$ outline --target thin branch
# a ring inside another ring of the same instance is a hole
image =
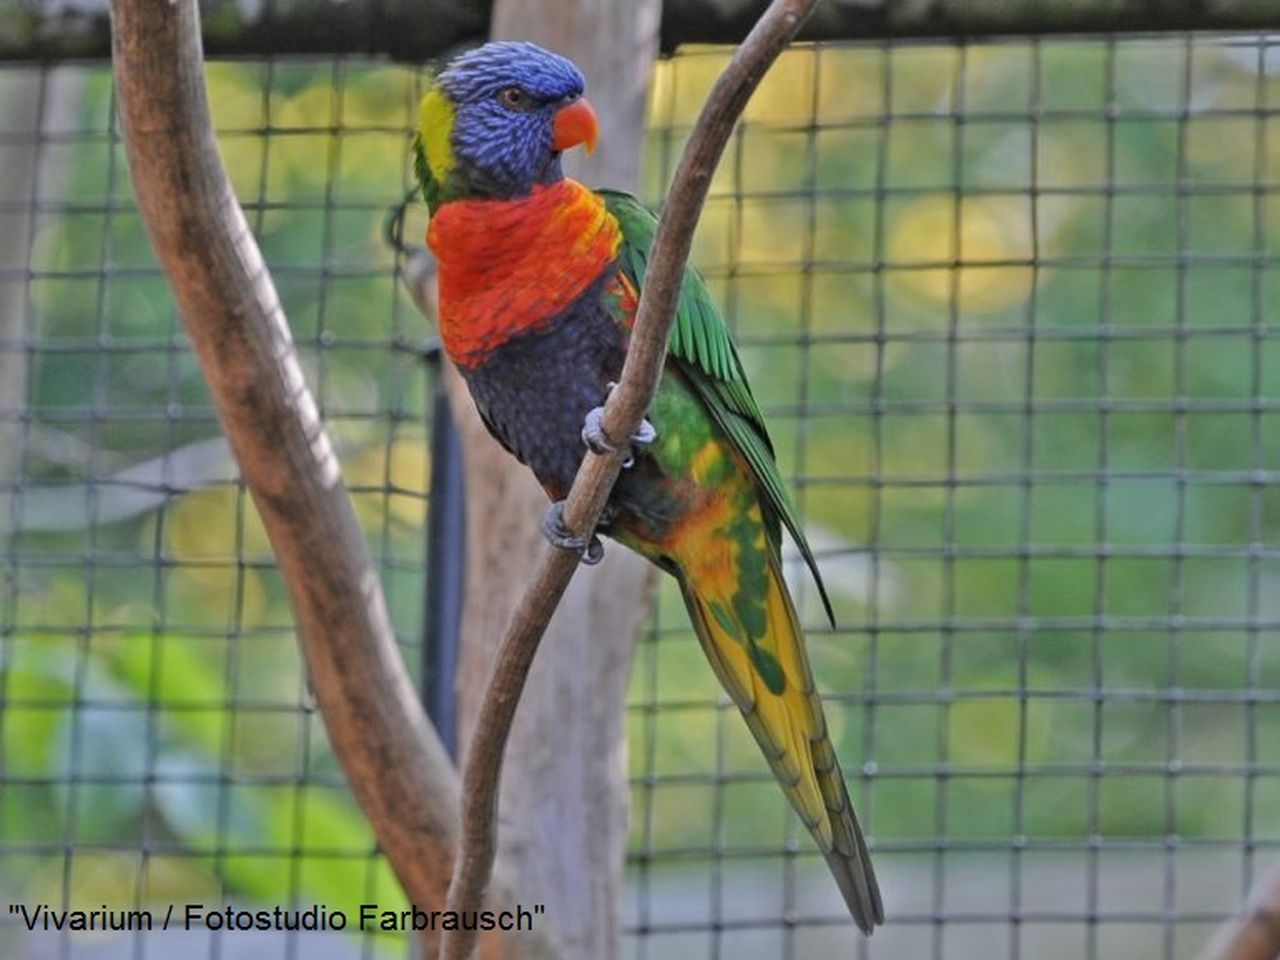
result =
[[[455,770],[421,709],[398,652],[378,578],[341,477],[331,443],[303,377],[276,291],[222,167],[209,121],[196,0],[112,0],[114,63],[121,119],[137,200],[157,255],[168,276],[224,428],[269,535],[292,601],[311,683],[337,757],[410,901],[424,910],[438,909],[444,899],[455,842],[459,791]],[[551,955],[537,932],[503,938],[487,934],[481,947],[487,960]]]
[[[1280,862],[1276,862],[1256,883],[1241,914],[1224,924],[1217,932],[1201,955],[1201,960],[1276,960],[1280,955]]]
[[[679,163],[659,223],[621,377],[606,403],[603,424],[607,436],[627,438],[636,432],[656,392],[667,351],[667,344],[693,235],[715,167],[741,113],[764,73],[799,30],[818,0],[773,0],[713,87]],[[514,714],[538,645],[557,605],[580,561],[577,552],[550,547],[515,613],[499,651],[469,749],[464,771],[461,845],[448,895],[447,908],[458,912],[478,910],[489,882],[496,849],[496,822],[502,761]],[[585,537],[594,529],[618,475],[625,451],[609,454],[586,453],[567,499],[563,519],[570,530]],[[468,960],[474,947],[474,932],[461,930],[444,933],[440,960]]]

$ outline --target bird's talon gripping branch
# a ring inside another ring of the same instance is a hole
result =
[[[603,545],[599,537],[593,534],[589,539],[574,535],[565,525],[563,515],[565,500],[552,502],[545,515],[542,524],[542,530],[545,537],[553,546],[582,552],[582,564],[591,565],[599,564],[603,557]]]
[[[582,432],[582,440],[591,451],[600,455],[619,451],[622,447],[614,442],[603,429],[604,405],[590,409],[585,417]],[[651,422],[645,417],[628,442],[631,448],[648,446],[653,443],[657,435],[656,430]],[[634,464],[634,456],[629,452],[622,464],[622,469],[630,469]],[[607,397],[617,385],[611,382],[608,386]]]
[[[630,441],[633,446],[638,446],[642,447],[650,445],[656,440],[657,436],[656,427],[645,417],[641,422],[635,434],[633,434]]]

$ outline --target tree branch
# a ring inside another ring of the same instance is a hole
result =
[[[737,121],[764,73],[795,35],[818,0],[773,0],[713,87],[679,163],[657,231],[621,377],[606,403],[603,424],[607,436],[628,437],[635,433],[654,396],[663,369],[670,330],[694,232],[717,163]],[[496,817],[503,755],[519,698],[544,631],[579,562],[578,552],[550,547],[517,610],[501,646],[474,731],[464,772],[461,844],[447,900],[449,910],[468,911],[478,909],[489,882],[496,848]],[[619,473],[626,451],[602,455],[587,451],[567,499],[563,519],[570,530],[585,537],[593,531]],[[441,960],[468,960],[474,947],[474,933],[458,929],[442,937]]]
[[[266,528],[290,594],[310,680],[337,757],[410,901],[424,909],[438,909],[443,901],[456,838],[458,782],[450,760],[422,712],[398,653],[380,585],[313,397],[306,387],[276,291],[222,167],[210,125],[196,0],[112,0],[113,50],[121,122],[139,206],[157,255],[168,276],[224,428]],[[487,960],[551,955],[537,932],[503,938],[489,933],[481,945]]]
[[[1280,862],[1276,862],[1256,883],[1241,914],[1224,924],[1216,933],[1201,955],[1201,960],[1276,960],[1280,955]]]
[[[572,580],[556,608],[524,687],[508,740],[498,810],[497,859],[510,867],[520,900],[544,903],[564,960],[618,960],[628,815],[626,702],[635,642],[651,608],[651,590],[659,571],[630,550],[611,550],[590,576]],[[529,522],[546,508],[546,495],[531,473],[489,435],[459,373],[447,365],[446,382],[465,454],[468,535],[465,597],[456,683],[462,763],[504,632],[547,545],[537,525]],[[591,156],[576,150],[566,158],[565,172],[580,181],[634,191],[638,183],[650,80],[655,68],[661,0],[494,0],[490,24],[490,38],[531,40],[572,59],[584,73],[600,123],[599,147]]]

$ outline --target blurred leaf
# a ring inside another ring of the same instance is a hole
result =
[[[176,642],[176,638],[131,636],[120,639],[107,661],[115,675],[134,690],[139,700],[165,709],[165,725],[186,743],[210,756],[217,756],[222,752],[227,720],[225,712],[233,706],[228,700],[224,665],[213,658],[199,655],[194,644]]]

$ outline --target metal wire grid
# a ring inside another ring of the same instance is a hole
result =
[[[17,404],[0,411],[17,456],[3,490],[8,528],[0,619],[0,734],[4,808],[2,881],[10,899],[56,907],[254,900],[278,904],[396,899],[395,888],[333,760],[306,687],[281,584],[243,486],[218,435],[217,422],[144,239],[128,183],[103,64],[5,71],[0,81],[11,106],[35,97],[34,125],[0,134],[12,171],[2,209],[25,239],[14,262],[0,264],[22,310],[5,325],[0,351],[20,356]],[[255,120],[250,133],[226,132],[228,162],[252,224],[270,255],[318,403],[346,454],[345,472],[378,564],[407,662],[420,661],[427,421],[432,376],[423,360],[424,322],[398,293],[394,254],[380,240],[386,207],[343,162],[360,140],[383,132],[390,138],[388,196],[408,177],[403,127],[374,131],[346,121],[347,63],[223,65],[210,70],[216,96],[241,93],[240,113]],[[138,933],[131,956],[162,956],[180,950],[216,956],[337,955],[294,933],[272,941],[216,932],[182,939]],[[324,125],[280,124],[279,112],[313,89]],[[93,950],[64,935],[31,939],[32,956],[78,956]],[[405,78],[393,111],[397,121],[411,112],[412,78]],[[276,183],[275,163],[313,165],[319,176],[293,170]],[[345,954],[374,955],[369,937]],[[92,288],[86,304],[73,300],[78,283]]]
[[[1265,589],[1274,575],[1274,251],[1274,45],[1271,40],[1179,37],[946,46],[816,47],[790,53],[744,123],[713,195],[696,254],[727,310],[837,591],[841,629],[824,629],[797,577],[838,748],[882,865],[893,922],[860,956],[1188,956],[1233,908],[1280,838],[1273,609]],[[370,844],[305,816],[313,787],[344,793],[300,680],[289,697],[254,695],[245,652],[271,646],[283,674],[298,676],[287,617],[246,622],[252,584],[273,569],[255,543],[242,488],[222,476],[211,487],[232,491],[234,541],[217,559],[175,555],[170,535],[188,490],[169,454],[159,483],[123,481],[109,450],[156,456],[213,435],[215,426],[171,316],[158,333],[117,338],[113,296],[132,283],[161,283],[148,256],[128,260],[120,225],[136,226],[99,66],[38,72],[39,130],[0,132],[0,148],[37,150],[32,178],[0,207],[15,223],[77,221],[63,236],[92,237],[86,262],[45,263],[39,228],[0,274],[31,306],[0,352],[21,353],[30,389],[0,419],[19,433],[2,617],[6,882],[57,867],[57,896],[72,900],[79,868],[106,854],[134,858],[137,902],[154,894],[171,864],[194,861],[237,894],[233,863],[283,862],[276,900],[317,899],[317,861],[364,865],[370,890],[387,880]],[[408,178],[403,151],[419,84],[413,72],[340,60],[215,66],[229,75],[255,74],[259,112],[222,123],[223,148],[282,290],[329,423],[388,453],[357,490],[406,645],[418,635],[421,553],[403,549],[394,506],[423,496],[394,473],[401,430],[426,430],[418,319],[395,290],[395,263],[373,229]],[[633,707],[634,834],[626,948],[633,955],[822,957],[853,942],[825,879],[712,683],[669,591],[636,663]],[[657,197],[719,53],[699,50],[663,66],[655,99],[647,194]],[[191,646],[224,648],[218,701],[179,699],[165,685],[163,662],[178,629]],[[142,634],[142,696],[103,698],[89,691],[98,650],[132,631]],[[63,542],[23,525],[34,495],[55,482],[83,485],[85,529]],[[41,713],[70,712],[62,766],[31,773],[15,762],[15,731]],[[236,792],[264,787],[293,796],[287,843],[245,842]],[[90,769],[86,735],[108,715],[132,716],[145,751],[140,768]],[[137,791],[150,800],[134,829],[95,839],[76,827],[96,787]],[[225,623],[183,623],[169,584],[206,568],[227,570]],[[212,775],[162,757],[166,723],[187,714],[219,723]],[[327,361],[349,350],[391,358],[390,383],[418,384],[354,403]],[[12,689],[30,650],[66,642],[71,682],[38,697]],[[139,541],[94,518],[108,493],[125,488],[159,496]],[[176,836],[172,800],[151,800],[172,785],[205,790],[218,826],[212,837]],[[41,186],[59,151],[105,157],[106,178],[62,193]],[[62,75],[87,76],[98,97],[69,124],[50,122],[50,93]],[[293,725],[297,747],[273,764],[255,766],[236,754],[274,719]],[[59,572],[84,581],[85,593],[58,617],[29,600]],[[163,370],[156,393],[130,402],[116,393],[115,363]],[[54,312],[39,290],[82,282],[94,290],[87,312]],[[40,393],[39,377],[71,357],[83,364],[67,397]],[[128,620],[102,604],[124,582],[148,588]],[[341,296],[346,282],[380,290],[389,320],[371,335],[366,288]],[[61,810],[58,827],[26,839],[34,806]],[[54,336],[54,317],[91,317],[82,334]],[[234,956],[239,934],[194,949]],[[290,936],[277,948],[289,956],[321,948]],[[1244,205],[1242,235],[1214,225]],[[352,179],[345,156],[376,166]],[[135,955],[165,951],[137,937]]]
[[[1178,37],[935,47],[814,48],[785,80],[786,119],[744,124],[718,196],[725,228],[701,251],[754,370],[771,370],[792,389],[767,405],[811,522],[855,514],[853,543],[822,552],[826,563],[861,559],[866,591],[830,633],[811,610],[811,646],[844,737],[836,738],[885,875],[892,922],[858,956],[1191,956],[1238,903],[1277,845],[1275,610],[1265,590],[1274,575],[1274,225],[1274,38]],[[636,956],[823,956],[850,952],[854,940],[805,838],[792,822],[781,838],[734,811],[733,799],[769,776],[727,760],[728,744],[742,739],[734,709],[719,695],[671,696],[661,661],[684,657],[690,641],[676,612],[642,653],[638,668],[637,894],[631,919]],[[714,779],[662,752],[702,722],[713,723]],[[711,813],[676,844],[655,838],[656,825],[687,812],[700,790]],[[814,243],[824,211],[852,204],[842,250]],[[758,306],[770,277],[790,282],[789,321]],[[985,234],[982,203],[1013,201],[1017,221]],[[818,394],[814,371],[825,363],[850,371],[840,390]],[[842,152],[865,160],[822,173],[840,135],[866,140]],[[1063,204],[1089,229],[1062,236]],[[1222,177],[1215,151],[1233,154],[1234,177]],[[991,750],[971,743],[996,729],[1006,737]],[[985,170],[974,157],[995,148],[1005,155]],[[664,130],[664,177],[678,128]],[[858,666],[841,672],[821,669],[842,656]],[[861,59],[847,74],[822,62]],[[1002,588],[975,600],[979,580]],[[751,892],[769,883],[781,898]]]

